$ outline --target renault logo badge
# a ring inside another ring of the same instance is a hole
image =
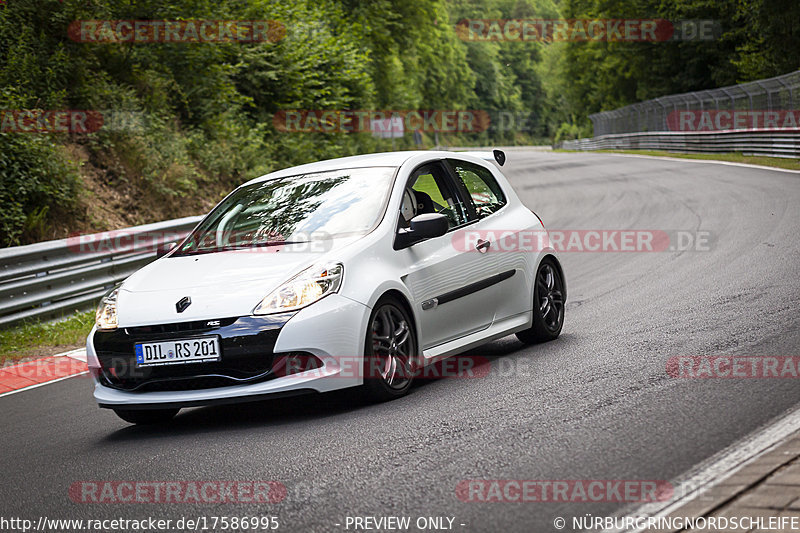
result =
[[[181,313],[187,309],[191,303],[191,298],[187,296],[186,296],[177,302],[175,306],[178,313]]]

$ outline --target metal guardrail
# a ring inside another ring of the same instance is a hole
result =
[[[588,139],[582,139],[563,142],[559,147],[570,150],[657,150],[681,153],[721,153],[740,152],[746,155],[792,158],[800,158],[800,131],[772,130],[732,130],[719,132],[650,132],[604,135]]]
[[[77,310],[90,308],[111,288],[137,270],[155,259],[155,244],[179,241],[203,218],[195,216],[90,235],[85,235],[22,246],[0,249],[0,327],[8,326],[29,318],[54,318]]]
[[[706,112],[713,111],[744,111],[757,112],[800,109],[800,70],[780,76],[720,88],[666,96],[637,103],[613,110],[596,113],[589,116],[593,123],[595,137],[613,134],[640,132],[670,131],[669,116],[684,111]]]
[[[800,158],[800,131],[797,112],[800,107],[800,70],[780,76],[727,87],[661,97],[620,108],[590,115],[594,128],[594,138],[563,142],[559,147],[574,150],[628,149],[633,150],[659,150],[683,153],[714,153],[741,152],[745,155],[757,155],[775,157]]]

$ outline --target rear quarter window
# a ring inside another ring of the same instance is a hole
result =
[[[466,162],[454,160],[449,160],[450,164],[467,191],[479,218],[483,218],[497,211],[507,204],[506,197],[490,170],[483,167]]]

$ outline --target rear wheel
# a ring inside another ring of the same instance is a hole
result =
[[[134,424],[161,424],[166,423],[173,419],[175,415],[179,412],[179,409],[167,409],[137,410],[114,409],[114,411],[121,419]]]
[[[417,368],[417,343],[410,315],[405,310],[401,303],[393,298],[386,298],[378,302],[370,316],[365,343],[364,366],[364,388],[369,398],[376,401],[386,401],[405,395],[408,391]]]
[[[564,319],[564,312],[563,281],[557,267],[552,259],[546,258],[541,263],[537,271],[535,279],[533,306],[533,320],[532,327],[517,333],[517,338],[524,343],[529,344],[544,342],[556,339],[561,331]]]

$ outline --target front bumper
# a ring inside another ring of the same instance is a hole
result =
[[[209,321],[195,321],[144,327],[119,328],[108,331],[95,331],[92,336],[95,352],[100,364],[100,372],[94,372],[101,384],[109,388],[130,392],[174,391],[200,389],[251,383],[271,379],[273,375],[272,368],[275,360],[274,346],[281,329],[294,314],[293,313],[267,316],[249,316]],[[223,355],[219,361],[157,366],[137,367],[134,349],[135,344],[182,339],[201,338],[217,337]]]
[[[109,408],[144,409],[190,406],[258,400],[265,396],[285,395],[309,392],[323,392],[360,385],[363,381],[359,374],[341,363],[343,357],[351,359],[363,353],[363,340],[370,309],[363,305],[340,295],[333,294],[298,312],[264,316],[248,316],[220,321],[220,327],[207,327],[203,324],[145,328],[123,328],[110,332],[92,330],[87,341],[88,362],[96,383],[94,395],[100,407]],[[194,335],[219,335],[222,356],[220,362],[135,368],[134,343],[189,338]],[[321,364],[320,368],[288,375],[272,373],[273,364],[280,356],[298,353],[312,356]]]

